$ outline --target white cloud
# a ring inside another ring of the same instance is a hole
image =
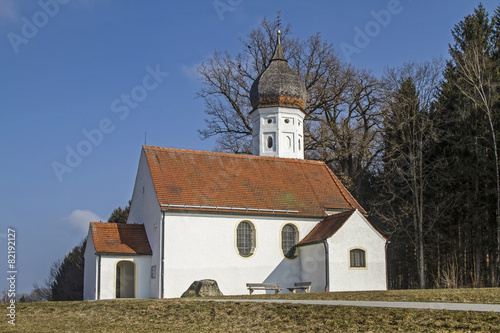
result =
[[[199,74],[197,69],[200,64],[196,64],[192,66],[183,65],[182,68],[181,66],[182,71],[188,78],[192,79],[197,80],[200,78],[200,74]]]
[[[13,0],[0,0],[0,19],[4,20],[13,21],[18,21],[20,16],[20,15],[17,8],[16,7],[16,2]]]
[[[62,217],[61,220],[66,223],[73,228],[83,232],[83,234],[87,232],[89,226],[89,222],[93,222],[106,221],[106,220],[101,218],[91,211],[89,210],[80,210],[78,209],[73,211],[70,215],[66,217]]]

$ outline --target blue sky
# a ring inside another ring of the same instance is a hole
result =
[[[147,131],[147,144],[191,149],[210,150],[214,149],[214,140],[200,140],[197,130],[204,128],[204,101],[194,98],[200,87],[195,68],[217,50],[227,50],[233,55],[242,49],[240,39],[256,27],[264,16],[274,18],[280,9],[282,22],[291,24],[293,36],[304,39],[317,32],[334,45],[342,59],[381,75],[386,67],[399,66],[408,61],[425,61],[446,56],[453,26],[477,6],[475,1],[386,0],[382,1],[324,1],[205,0],[201,1],[77,0],[0,0],[0,105],[1,119],[0,142],[2,161],[0,168],[2,179],[0,190],[0,252],[4,251],[2,269],[7,276],[7,227],[13,227],[17,234],[17,292],[30,292],[33,282],[43,282],[48,273],[51,262],[61,258],[84,238],[90,220],[106,220],[114,208],[126,205],[131,197],[141,149]],[[484,0],[485,7],[491,14],[499,3]],[[0,290],[7,286],[7,279],[0,279]],[[360,31],[368,33],[364,39],[358,36]]]

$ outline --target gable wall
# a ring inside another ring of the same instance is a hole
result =
[[[97,263],[95,251],[95,248],[89,226],[89,231],[87,237],[87,241],[86,248],[84,254],[84,289],[83,296],[84,300],[95,300],[97,296],[96,284],[97,278],[96,271],[97,273]]]
[[[299,240],[308,234],[319,220],[308,219],[264,217],[186,213],[171,213],[165,214],[165,297],[180,297],[194,281],[202,279],[212,279],[216,280],[222,293],[226,295],[244,294],[248,293],[245,283],[280,283],[283,288],[290,286],[295,282],[301,282],[300,259],[290,260],[284,257],[281,250],[281,229],[285,224],[290,222],[295,224],[299,231]],[[256,230],[256,248],[254,254],[250,257],[244,258],[239,255],[236,245],[236,230],[238,223],[245,220],[251,221]],[[288,292],[285,288],[282,292]]]
[[[366,220],[357,210],[334,235],[328,240],[329,248],[330,274],[330,291],[378,290],[386,290],[386,268],[385,247],[386,241]],[[349,251],[353,248],[360,248],[366,250],[366,268],[349,268]]]
[[[151,279],[150,284],[151,288],[149,297],[156,298],[160,298],[160,281],[159,277],[160,267],[160,230],[162,218],[161,210],[159,205],[148,164],[144,151],[141,151],[141,155],[133,193],[129,216],[126,223],[133,223],[144,224],[147,235],[153,254],[151,258],[151,265],[156,265],[157,274],[155,278]]]
[[[107,255],[103,254],[101,257],[101,266],[100,270],[101,274],[100,281],[100,299],[113,299],[116,295],[115,291],[116,289],[116,267],[117,263],[123,260],[133,262],[135,266],[135,294],[137,298],[150,298],[150,278],[151,256],[147,255],[126,256],[122,255]]]

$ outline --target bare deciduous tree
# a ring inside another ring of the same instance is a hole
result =
[[[57,276],[59,269],[61,265],[61,260],[54,260],[51,264],[49,271],[49,275],[44,281],[43,285],[40,285],[36,282],[33,283],[33,287],[32,296],[37,301],[53,301],[52,292],[52,286]]]
[[[380,84],[368,71],[355,68],[351,65],[340,61],[331,45],[322,39],[319,33],[314,35],[303,41],[290,37],[290,25],[281,30],[282,46],[290,66],[304,82],[308,93],[308,99],[305,110],[306,114],[304,128],[306,157],[324,160],[338,173],[342,175],[347,184],[352,183],[355,190],[360,190],[362,179],[377,161],[381,151],[380,140]],[[252,83],[265,69],[272,57],[276,44],[276,23],[264,19],[260,27],[251,31],[247,37],[241,40],[244,46],[243,51],[233,58],[226,52],[217,52],[198,68],[203,86],[197,95],[205,100],[207,119],[207,127],[199,132],[202,138],[217,137],[217,149],[237,153],[249,153],[251,149],[252,125],[249,115],[251,108],[249,96]]]
[[[385,199],[379,206],[378,215],[396,238],[399,234],[403,234],[404,239],[409,240],[415,249],[420,288],[424,289],[426,285],[425,274],[424,240],[432,231],[444,209],[446,201],[430,202],[426,201],[426,194],[432,185],[432,180],[436,171],[440,168],[440,162],[431,158],[434,143],[437,139],[435,125],[431,116],[431,103],[435,97],[442,71],[441,62],[436,61],[419,64],[413,63],[405,64],[401,69],[387,69],[384,79],[387,112],[385,116],[384,153],[381,175],[381,186]]]

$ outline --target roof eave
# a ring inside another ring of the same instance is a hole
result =
[[[323,243],[328,240],[327,239],[323,239],[321,240],[309,242],[302,244],[300,244],[300,243],[295,246],[297,247],[301,247],[311,245],[319,244]]]
[[[236,215],[259,216],[287,217],[305,218],[314,219],[321,219],[325,218],[325,215],[310,215],[297,213],[273,212],[261,212],[253,210],[242,210],[214,209],[203,209],[175,208],[168,208],[162,207],[160,211],[165,212],[188,213],[213,214]]]
[[[113,252],[97,252],[96,250],[95,254],[98,255],[115,255],[128,256],[145,255],[152,255],[152,253],[131,253]]]
[[[255,110],[259,109],[267,108],[278,107],[291,108],[296,109],[300,111],[305,115],[306,115],[305,109],[295,104],[277,103],[274,104],[263,104],[265,105],[260,104],[252,109],[249,113],[250,116]]]

